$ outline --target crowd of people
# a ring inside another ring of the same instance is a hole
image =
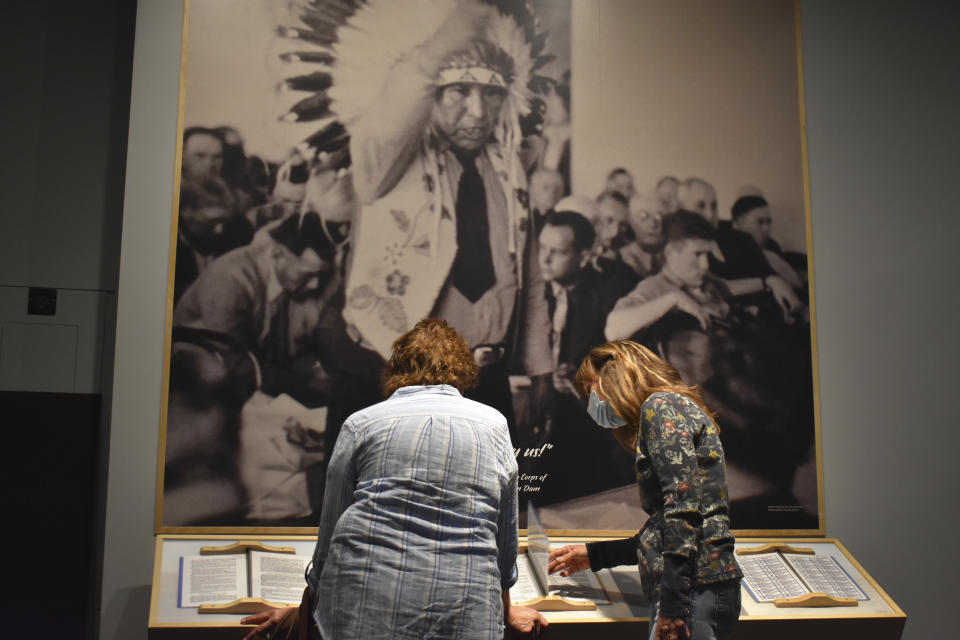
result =
[[[235,129],[195,127],[184,132],[175,272],[173,283],[173,322],[165,479],[165,515],[170,523],[207,523],[259,521],[309,522],[322,499],[324,461],[336,438],[336,428],[327,434],[325,425],[342,421],[351,411],[380,399],[376,389],[381,359],[349,338],[341,315],[349,230],[354,201],[350,175],[305,159],[296,151],[277,163],[246,155],[240,135]],[[257,420],[272,424],[272,457],[255,444],[263,439],[254,437],[246,447],[242,439],[244,423],[253,437]],[[287,399],[271,412],[267,399]],[[268,486],[259,486],[274,471]]]
[[[792,478],[814,442],[805,255],[783,250],[772,236],[774,210],[758,187],[745,185],[722,217],[714,187],[706,179],[663,176],[644,194],[627,168],[613,168],[599,194],[571,194],[569,76],[544,84],[530,102],[540,122],[510,128],[503,119],[520,111],[494,56],[479,46],[470,65],[448,63],[462,52],[466,31],[484,32],[492,18],[481,10],[454,13],[412,56],[394,64],[376,101],[350,120],[349,160],[302,145],[283,158],[265,159],[246,154],[242,132],[228,126],[190,127],[183,133],[165,477],[165,522],[177,525],[228,522],[314,523],[323,493],[323,470],[344,418],[376,401],[379,376],[393,340],[424,316],[442,317],[464,335],[481,369],[474,397],[506,415],[515,448],[551,444],[551,479],[537,490],[537,503],[557,503],[633,482],[632,460],[613,455],[611,464],[596,465],[618,447],[609,434],[588,430],[589,420],[572,375],[590,349],[607,340],[632,339],[676,365],[685,383],[699,386],[719,416],[730,461],[761,480],[766,494],[742,511],[737,527],[751,528],[754,506],[767,518],[766,504],[794,505]],[[272,456],[243,440],[274,399],[286,398],[272,419]],[[257,485],[269,471],[280,473],[266,487]]]
[[[571,377],[589,349],[607,340],[633,339],[655,350],[678,368],[687,383],[699,385],[720,410],[731,459],[788,492],[793,471],[807,453],[813,437],[802,410],[809,384],[805,256],[783,251],[772,236],[772,210],[759,188],[742,188],[726,219],[720,219],[715,189],[704,179],[663,177],[649,194],[638,192],[629,170],[613,168],[601,193],[594,198],[571,194],[559,170],[540,165],[530,169],[529,184],[534,231],[530,240],[540,276],[529,285],[547,306],[550,365],[547,372],[514,368],[510,373],[530,379],[530,386],[514,387],[510,402],[513,413],[512,436],[519,447],[551,441],[557,468],[567,469],[538,492],[538,502],[559,502],[630,482],[630,461],[588,474],[584,446],[603,456],[614,445],[607,434],[596,432],[591,445],[583,442],[587,419]],[[339,422],[354,410],[373,402],[381,357],[358,345],[343,317],[351,225],[358,206],[350,174],[295,151],[278,164],[245,154],[240,134],[231,127],[195,128],[184,133],[174,294],[173,400],[180,410],[171,415],[168,436],[176,443],[178,431],[196,442],[198,420],[219,425],[207,442],[218,451],[190,448],[187,460],[193,467],[199,454],[221,468],[239,454],[238,431],[242,408],[256,389],[270,396],[286,394],[308,408],[327,407],[329,417],[322,429],[305,429],[317,450],[332,448]],[[215,517],[236,517],[244,508],[244,490],[234,485],[230,492],[233,510]],[[174,448],[168,451],[168,482],[174,490],[180,474]],[[401,275],[392,283],[396,291],[409,285]],[[321,495],[313,495],[309,504],[315,509]],[[314,460],[321,471],[323,455]]]
[[[629,339],[644,344],[676,366],[686,383],[701,387],[710,405],[718,409],[729,460],[763,485],[758,496],[733,507],[738,527],[748,527],[770,517],[764,504],[797,505],[792,486],[796,470],[810,454],[814,436],[806,258],[802,253],[783,251],[772,235],[772,208],[759,189],[750,185],[740,189],[727,217],[720,218],[715,188],[706,179],[663,176],[649,194],[638,193],[632,175],[625,167],[610,170],[604,189],[595,199],[559,193],[539,204],[546,213],[537,217],[540,265],[551,315],[555,399],[548,420],[551,441],[577,441],[581,450],[561,446],[557,454],[568,474],[548,489],[547,501],[567,499],[613,486],[630,472],[629,467],[593,475],[584,473],[603,447],[602,434],[596,434],[598,450],[582,454],[585,419],[571,379],[577,365],[592,347],[606,340]],[[809,515],[793,510],[782,521],[809,524]]]

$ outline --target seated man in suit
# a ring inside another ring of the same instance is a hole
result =
[[[798,291],[804,291],[804,278],[806,274],[806,259],[802,253],[784,252],[779,245],[771,236],[771,231],[773,220],[768,202],[762,195],[746,195],[738,198],[731,209],[732,221],[732,228],[751,237],[752,241],[761,249],[769,267]]]
[[[596,234],[596,245],[595,252],[600,257],[619,262],[624,262],[620,254],[622,249],[634,242],[635,236],[629,220],[629,200],[617,191],[605,191],[598,196],[592,221]]]
[[[656,198],[643,194],[636,194],[631,199],[629,205],[629,222],[635,236],[635,242],[627,245],[620,250],[620,258],[642,278],[657,273],[662,266],[664,241],[662,231],[663,203]]]
[[[723,261],[711,260],[711,272],[726,279],[729,287],[738,295],[738,302],[742,308],[750,308],[757,319],[766,324],[792,323],[805,317],[806,306],[802,302],[807,296],[800,278],[782,258],[764,249],[762,245],[764,227],[768,236],[771,217],[766,200],[758,196],[745,196],[737,199],[731,210],[732,220],[719,220],[716,231],[717,244],[723,257]]]
[[[545,282],[545,293],[551,320],[551,344],[555,374],[555,385],[558,391],[573,392],[572,375],[592,346],[603,341],[603,326],[607,312],[616,298],[611,299],[608,285],[590,263],[594,234],[593,226],[583,215],[573,211],[553,211],[546,216],[545,224],[539,236],[539,263]]]
[[[551,478],[537,498],[539,505],[573,498],[628,483],[632,480],[631,465],[605,464],[601,473],[594,466],[597,459],[623,459],[615,454],[617,443],[605,430],[589,429],[589,418],[583,409],[583,402],[572,380],[580,363],[592,347],[603,342],[603,329],[607,314],[624,289],[615,278],[606,277],[591,264],[594,229],[590,221],[578,212],[562,209],[562,202],[557,211],[549,213],[539,236],[539,267],[546,283],[544,291],[551,319],[550,339],[554,366],[553,383],[555,392],[549,400],[547,434],[553,448],[551,452],[552,464],[566,472]],[[582,473],[572,471],[581,468]]]

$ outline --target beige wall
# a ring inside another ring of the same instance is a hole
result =
[[[573,37],[573,184],[576,192],[595,196],[602,188],[607,171],[621,165],[634,174],[639,190],[651,190],[662,175],[700,176],[717,188],[721,219],[728,216],[738,190],[744,183],[759,186],[770,201],[774,217],[774,237],[788,249],[806,251],[802,181],[801,138],[794,12],[792,1],[747,0],[662,2],[654,0],[593,0],[574,2]]]

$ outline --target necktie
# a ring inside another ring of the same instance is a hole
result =
[[[452,270],[453,285],[473,304],[496,282],[489,240],[489,226],[484,185],[476,166],[476,154],[467,154],[455,151],[454,153],[462,167],[462,173],[459,181],[455,209],[456,213],[457,251]]]

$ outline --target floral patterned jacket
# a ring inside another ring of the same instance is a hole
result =
[[[688,617],[690,612],[691,591],[693,587],[741,578],[742,573],[734,557],[734,536],[730,533],[729,510],[723,452],[716,424],[691,398],[672,392],[656,392],[643,403],[636,451],[637,475],[642,505],[650,517],[640,532],[630,540],[588,545],[592,569],[619,564],[614,558],[624,558],[624,553],[616,553],[613,544],[625,549],[626,543],[634,543],[644,591],[651,600],[659,599],[661,614],[667,617]]]

